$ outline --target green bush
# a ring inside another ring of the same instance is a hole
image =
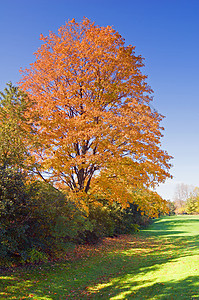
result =
[[[92,224],[92,228],[87,230],[81,231],[77,240],[84,243],[97,243],[101,238],[105,236],[112,237],[119,234],[123,234],[135,232],[139,231],[139,228],[142,227],[147,226],[149,222],[149,218],[145,215],[141,215],[141,213],[138,209],[137,205],[131,203],[128,209],[122,209],[120,205],[116,202],[111,205],[104,199],[97,199],[102,205],[90,205],[89,210],[88,221]]]
[[[60,256],[61,252],[65,253],[71,248],[80,232],[86,230],[90,230],[92,226],[84,212],[80,211],[75,204],[68,201],[67,196],[47,183],[37,181],[26,186],[25,179],[22,174],[12,169],[0,169],[0,254],[1,258],[15,260],[16,256],[19,261],[24,261],[31,262],[48,257]]]
[[[28,225],[27,221],[29,213],[27,207],[28,196],[27,195],[24,183],[24,179],[22,174],[12,169],[6,168],[0,168],[0,249],[1,257],[6,257],[12,255],[23,255],[25,249],[29,248],[29,242],[27,236]]]
[[[141,227],[142,228],[148,226],[151,220],[146,214],[141,213],[141,212],[137,205],[133,203],[131,203],[130,202],[129,207],[122,211],[122,220],[120,226],[122,232],[120,233],[128,233],[132,232],[137,231],[137,229]],[[137,225],[139,226],[135,226],[135,224]]]
[[[76,238],[82,230],[88,228],[88,221],[84,212],[78,209],[76,205],[68,200],[66,195],[49,184],[42,182],[35,182],[28,186],[28,192],[30,201],[31,215],[29,222],[30,226],[28,230],[28,233],[31,238],[31,247],[38,249],[45,252],[50,256],[53,256],[62,251],[66,252],[76,240]]]
[[[79,241],[93,244],[99,241],[102,237],[107,236],[113,236],[114,232],[115,225],[114,221],[111,216],[109,207],[107,206],[90,206],[89,211],[88,220],[91,226],[85,230],[81,230],[79,234]]]
[[[37,250],[38,249],[33,248],[29,250],[27,254],[28,256],[26,260],[27,262],[32,263],[36,263],[45,262],[49,259],[48,258],[46,254],[42,252]]]

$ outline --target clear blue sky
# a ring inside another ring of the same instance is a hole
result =
[[[176,184],[183,183],[199,186],[199,53],[199,0],[101,0],[24,0],[0,1],[0,90],[4,89],[6,82],[16,83],[20,77],[18,69],[27,67],[34,59],[33,54],[40,45],[39,37],[41,33],[47,35],[49,30],[54,32],[68,20],[74,18],[80,22],[84,16],[101,26],[112,25],[125,39],[127,44],[136,45],[136,54],[145,57],[145,65],[144,73],[148,75],[148,82],[154,90],[154,101],[153,106],[166,117],[162,123],[165,128],[162,147],[174,157],[171,172],[174,176],[173,180],[169,181],[158,189],[159,194],[167,199],[172,198]]]

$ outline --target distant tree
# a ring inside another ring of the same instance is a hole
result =
[[[178,214],[185,213],[186,211],[186,202],[189,197],[190,197],[190,193],[193,191],[193,187],[189,185],[182,183],[176,186],[175,196],[174,199],[174,203],[176,207],[176,213]]]
[[[169,200],[167,200],[167,203],[169,211],[168,214],[171,215],[175,215],[175,213],[176,207],[174,202]]]
[[[58,35],[51,32],[48,37],[40,37],[44,43],[36,53],[36,60],[29,68],[22,72],[23,75],[20,86],[34,104],[30,112],[30,117],[38,114],[38,120],[34,124],[40,142],[42,146],[36,150],[36,159],[44,170],[49,170],[49,176],[53,181],[68,187],[80,199],[85,198],[88,191],[109,193],[110,201],[116,200],[125,206],[132,198],[128,191],[129,187],[136,189],[154,185],[159,182],[163,182],[167,177],[171,177],[169,173],[170,165],[170,157],[167,152],[161,149],[160,139],[162,135],[160,123],[163,117],[150,106],[152,89],[145,82],[146,76],[142,74],[140,69],[144,65],[141,56],[135,56],[134,47],[124,45],[124,40],[112,27],[98,27],[85,18],[82,22],[76,23],[74,19],[58,30]]]
[[[186,205],[186,212],[189,214],[198,214],[199,212],[199,188],[197,187],[196,187],[193,192],[192,192],[187,200]]]

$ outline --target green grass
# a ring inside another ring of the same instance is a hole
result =
[[[95,247],[81,246],[64,262],[50,263],[35,267],[31,266],[7,272],[2,273],[0,277],[0,299],[76,299],[80,300],[85,299],[109,299],[113,300],[118,299],[166,299],[170,300],[175,299],[199,299],[199,216],[186,216],[180,216],[166,217],[155,220],[148,230],[144,230],[134,235],[126,235],[111,239],[106,239],[104,243]]]

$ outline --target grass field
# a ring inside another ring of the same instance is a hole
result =
[[[112,238],[105,239],[103,244],[95,246],[81,246],[63,262],[51,263],[35,267],[31,266],[2,273],[0,277],[0,299],[43,299],[47,300],[68,299],[109,299],[113,300],[120,299],[164,299],[173,300],[182,299],[186,300],[191,299],[199,299],[199,216],[186,216],[180,216],[166,217],[156,220],[149,228],[134,235],[125,235],[118,238]]]

